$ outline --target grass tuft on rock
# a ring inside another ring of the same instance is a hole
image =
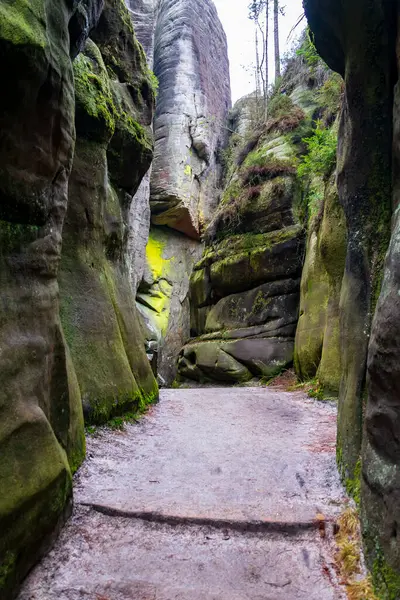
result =
[[[280,176],[291,175],[295,175],[296,171],[293,165],[290,161],[281,160],[276,158],[270,158],[263,164],[253,164],[246,167],[242,174],[242,180],[244,185],[253,187],[258,186],[267,181]]]

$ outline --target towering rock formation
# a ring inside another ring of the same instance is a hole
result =
[[[38,2],[0,3],[1,74],[7,85],[0,98],[1,139],[0,144],[0,483],[0,598],[8,600],[71,509],[72,474],[83,461],[85,449],[81,396],[91,418],[103,419],[115,411],[137,405],[156,395],[157,387],[146,358],[135,312],[134,299],[124,262],[125,226],[130,200],[152,158],[152,138],[147,127],[152,119],[153,95],[144,56],[134,36],[128,14],[121,0],[100,0]],[[58,280],[61,284],[62,327],[60,319]],[[75,149],[75,115],[78,140]]]
[[[397,80],[396,55],[396,24],[399,19],[398,4],[382,0],[372,2],[356,1],[339,5],[331,0],[306,0],[304,4],[319,52],[332,68],[345,76],[345,94],[339,136],[338,173],[337,178],[340,202],[345,212],[348,238],[346,263],[340,302],[342,378],[339,402],[338,458],[345,477],[348,481],[359,476],[360,454],[362,444],[362,509],[364,537],[376,585],[381,597],[394,599],[400,596],[400,559],[398,537],[400,481],[398,471],[400,430],[399,421],[399,399],[398,336],[400,317],[398,286],[398,183],[399,173],[398,150],[398,86],[393,90]],[[390,245],[384,268],[384,259],[390,238],[392,205],[395,209]]]
[[[209,221],[219,201],[221,181],[220,151],[224,145],[226,137],[226,119],[230,105],[229,69],[226,38],[212,1],[140,0],[129,0],[128,5],[132,15],[140,24],[137,30],[159,82],[156,113],[154,121],[155,151],[151,177],[150,201],[152,228],[146,254],[146,267],[142,265],[143,252],[135,249],[131,260],[135,263],[133,285],[139,283],[138,302],[146,323],[149,350],[158,348],[158,371],[162,382],[171,383],[176,376],[176,358],[182,345],[190,336],[188,291],[190,275],[202,252],[200,236],[205,224]],[[145,201],[142,194],[135,198],[142,207],[143,225],[133,223],[132,229],[142,231],[147,218]]]
[[[257,98],[251,95],[238,102],[231,114],[232,126],[235,130],[225,156],[228,169],[227,184],[219,207],[207,231],[207,247],[202,259],[195,267],[191,282],[192,340],[182,350],[179,360],[179,371],[182,376],[200,381],[215,380],[229,383],[273,376],[293,362],[296,329],[299,315],[300,283],[304,258],[306,207],[296,167],[300,154],[304,153],[302,138],[312,134],[316,115],[320,118],[319,90],[328,76],[326,68],[319,80],[301,57],[294,57],[286,69],[282,83],[270,103],[269,118],[266,125],[257,121]]]
[[[132,198],[152,160],[152,135],[151,130],[154,96],[144,53],[135,38],[127,10],[120,0],[107,0],[96,29],[74,63],[77,137],[73,168],[69,184],[69,201],[64,230],[60,280],[62,322],[77,374],[87,422],[105,422],[113,415],[145,404],[157,395],[156,385],[147,358],[135,306],[135,294],[131,287],[126,259],[127,232]]]
[[[151,188],[152,223],[159,225],[167,225],[195,239],[199,239],[202,223],[208,220],[217,205],[220,169],[217,158],[225,136],[225,121],[230,104],[229,68],[227,56],[226,39],[213,2],[209,0],[205,2],[174,0],[160,0],[155,38],[154,71],[159,78],[160,86],[155,119],[155,139],[156,143]]]

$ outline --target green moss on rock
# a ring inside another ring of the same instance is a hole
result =
[[[93,137],[99,136],[100,140],[104,136],[105,140],[110,139],[115,130],[116,109],[113,100],[108,75],[100,51],[92,41],[88,39],[84,51],[74,60],[74,72],[77,116],[77,127],[79,131]]]
[[[0,251],[3,255],[10,254],[20,250],[34,241],[39,237],[40,229],[37,225],[11,223],[0,219]]]
[[[0,38],[8,41],[15,45],[20,45],[44,48],[48,44],[48,40],[44,24],[46,20],[45,10],[45,6],[42,0],[15,0],[12,2],[2,2],[0,5]]]
[[[400,596],[400,574],[390,567],[386,561],[383,553],[378,544],[376,544],[376,557],[372,569],[372,574],[375,590],[380,600],[397,600]]]

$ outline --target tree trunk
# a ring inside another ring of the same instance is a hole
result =
[[[281,76],[280,61],[279,33],[279,0],[274,0],[274,30],[275,52],[275,75],[276,79]]]
[[[259,45],[257,25],[257,22],[255,25],[255,36],[256,58],[256,116],[257,122],[259,117],[258,112],[258,106],[260,94],[260,68]]]
[[[269,74],[269,50],[268,46],[269,38],[269,0],[266,0],[265,26],[265,118],[267,117],[268,103]]]

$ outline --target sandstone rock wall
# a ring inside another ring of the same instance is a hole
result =
[[[316,377],[326,397],[337,397],[339,393],[342,371],[340,344],[340,311],[339,307],[340,293],[344,271],[346,250],[346,226],[343,210],[339,203],[336,184],[336,173],[333,173],[327,183],[321,182],[321,188],[325,188],[322,212],[312,219],[309,228],[301,286],[300,315],[296,333],[295,354],[295,369],[301,379],[307,381]]]
[[[0,7],[0,43],[3,59],[0,69],[9,91],[1,95],[0,190],[1,201],[0,242],[0,371],[2,384],[0,394],[0,482],[0,596],[9,598],[20,580],[43,550],[49,536],[66,515],[71,497],[71,473],[82,461],[85,449],[80,394],[59,319],[57,273],[61,251],[62,227],[67,204],[67,191],[74,150],[74,90],[70,46],[74,49],[83,35],[76,22],[70,44],[68,29],[75,19],[68,2],[48,2],[48,11],[40,1],[33,7],[2,3]],[[83,16],[89,24],[90,15],[81,6]]]
[[[290,140],[295,137],[297,128],[307,120],[305,112],[287,99],[290,124],[286,126],[279,118],[271,117],[260,136],[243,148],[235,146],[236,136],[231,139],[230,156],[227,184],[219,207],[207,230],[207,246],[202,259],[195,267],[191,282],[192,339],[182,350],[179,360],[179,372],[182,376],[200,381],[213,380],[231,383],[274,376],[293,361],[294,341],[298,317],[300,282],[303,261],[304,239],[300,189],[295,167],[295,149]],[[243,109],[247,118],[246,101],[241,101],[235,109],[239,114],[235,120],[239,128],[243,127],[243,119],[240,114]]]
[[[0,597],[5,600],[14,596],[21,579],[46,548],[72,507],[72,474],[82,462],[85,452],[82,401],[91,420],[104,419],[116,412],[142,403],[156,394],[157,387],[146,358],[125,261],[127,215],[131,198],[152,158],[152,140],[148,127],[153,113],[153,94],[142,50],[138,45],[126,10],[121,0],[70,2],[40,0],[34,3],[0,3],[0,46],[3,59],[0,70],[6,86],[0,98],[1,137],[0,142],[0,364]]]
[[[382,598],[397,598],[400,594],[400,560],[397,537],[399,484],[398,475],[399,406],[397,357],[399,312],[396,258],[397,254],[397,212],[391,225],[392,206],[397,207],[397,185],[399,169],[397,153],[398,103],[392,95],[397,76],[396,61],[396,24],[399,17],[397,4],[384,1],[368,2],[358,1],[337,6],[337,2],[306,0],[305,7],[318,49],[331,67],[345,76],[345,95],[339,134],[338,177],[339,200],[345,212],[348,237],[346,263],[340,301],[340,339],[342,359],[342,377],[339,400],[338,459],[345,479],[357,490],[361,473],[361,500],[364,538],[377,590]],[[390,237],[389,251],[383,267]],[[359,27],[354,28],[355,19]]]
[[[148,241],[151,220],[150,195],[151,167],[149,168],[132,200],[128,223],[127,261],[133,289],[137,290],[143,277],[146,263],[146,246]],[[153,69],[154,57],[154,33],[157,20],[158,2],[154,0],[125,0],[128,9],[135,29],[135,33],[145,52],[149,69]]]
[[[153,227],[150,232],[149,241],[146,248],[146,264],[143,277],[137,295],[137,305],[144,322],[149,353],[157,367],[161,385],[170,385],[176,377],[177,369],[177,358],[183,344],[190,336],[190,310],[188,293],[191,274],[195,264],[201,256],[202,246],[194,240],[189,239],[181,233],[172,231],[165,227]]]
[[[135,298],[126,264],[128,219],[132,209],[131,200],[150,164],[152,157],[151,123],[154,97],[143,51],[136,41],[127,11],[120,0],[108,0],[95,30],[81,53],[74,62],[77,141],[73,167],[69,185],[69,201],[65,224],[60,276],[62,321],[77,375],[87,422],[105,422],[112,416],[143,405],[156,396],[156,386],[146,355],[135,306]]]
[[[130,219],[132,239],[130,256],[133,286],[139,288],[138,305],[144,317],[149,356],[157,357],[157,366],[161,384],[171,384],[176,375],[176,359],[183,344],[190,337],[189,281],[194,265],[201,256],[202,248],[199,236],[219,203],[221,180],[220,151],[224,145],[226,137],[226,119],[231,102],[226,38],[212,1],[129,0],[127,4],[133,17],[138,23],[137,34],[147,53],[159,82],[156,113],[154,121],[155,151],[150,180],[150,190],[146,180],[133,201],[142,209],[135,212],[135,220]],[[151,275],[159,270],[156,248],[161,244],[161,256],[166,256],[165,269],[173,257],[173,265],[161,286],[158,278]],[[147,251],[144,243],[147,239],[147,224],[150,217],[148,202],[151,208],[151,232]],[[136,241],[139,237],[142,241],[138,247]]]
[[[199,239],[202,225],[209,219],[218,202],[220,167],[217,160],[217,153],[226,139],[225,121],[230,105],[230,85],[226,38],[212,0],[201,2],[195,0],[160,0],[155,36],[154,71],[160,83],[155,120],[155,150],[151,188],[152,222],[157,225],[167,225],[195,239]]]
[[[235,130],[225,155],[227,181],[221,202],[206,232],[206,249],[202,259],[196,266],[191,282],[192,340],[182,350],[179,361],[179,374],[200,381],[214,379],[232,383],[256,378],[270,378],[291,365],[294,358],[300,378],[314,377],[317,371],[326,388],[337,392],[340,367],[338,344],[338,298],[344,267],[344,245],[343,216],[339,207],[332,172],[334,165],[329,167],[330,181],[326,186],[326,202],[314,207],[310,191],[310,175],[301,176],[296,168],[308,152],[304,139],[314,135],[319,121],[324,118],[327,123],[325,130],[329,135],[338,109],[333,101],[328,109],[323,96],[324,85],[331,85],[332,72],[317,58],[311,66],[299,53],[288,61],[282,80],[269,101],[268,120],[263,122],[264,108],[253,94],[241,99],[230,113],[231,127]],[[326,182],[321,174],[317,183],[319,197]],[[335,81],[338,105],[341,84]],[[333,144],[338,138],[332,128]],[[307,253],[304,249],[308,230]],[[315,217],[310,216],[311,210],[316,212]]]

